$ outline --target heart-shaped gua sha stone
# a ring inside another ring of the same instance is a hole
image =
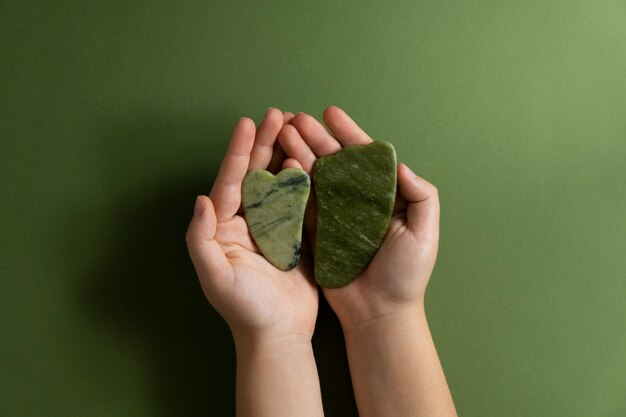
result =
[[[322,287],[335,288],[345,286],[356,278],[369,263],[382,243],[390,222],[395,199],[397,178],[396,155],[393,146],[387,142],[377,141],[365,146],[350,145],[344,148],[336,154],[319,158],[314,165],[313,174],[317,204],[317,230],[315,254],[315,279]]]
[[[310,179],[306,172],[297,168],[289,168],[282,171],[275,176],[267,171],[258,169],[249,171],[244,178],[242,186],[242,200],[246,222],[254,240],[262,253],[268,261],[281,270],[290,270],[296,266],[300,257],[303,217],[310,189]]]

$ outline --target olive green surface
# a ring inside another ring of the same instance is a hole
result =
[[[365,146],[347,146],[337,153],[320,158],[315,162],[313,170],[317,208],[316,231],[316,244],[314,264],[315,279],[320,286],[330,288],[342,287],[353,281],[366,267],[372,259],[382,243],[390,222],[396,194],[397,170],[395,150],[389,142],[377,141]]]
[[[209,192],[233,127],[240,116],[249,115],[259,124],[268,105],[320,117],[326,104],[340,105],[375,139],[393,142],[400,160],[437,186],[442,201],[440,254],[425,298],[429,323],[460,415],[467,417],[624,417],[626,409],[626,7],[622,0],[486,1],[242,1],[7,1],[0,6],[0,416],[229,416],[234,414],[234,351],[228,327],[204,299],[187,254],[184,236],[197,194]],[[340,329],[324,302],[313,341],[328,416],[356,416]]]
[[[242,202],[246,222],[256,244],[265,258],[280,270],[289,270],[296,267],[300,258],[303,230],[303,218],[310,190],[310,178],[304,170],[297,168],[287,168],[274,175],[266,170],[258,169],[249,171],[244,178],[242,185]]]

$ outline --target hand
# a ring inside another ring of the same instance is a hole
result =
[[[405,164],[398,164],[398,191],[392,219],[383,243],[373,259],[363,272],[353,281],[344,287],[335,289],[324,289],[324,293],[331,306],[338,316],[345,331],[393,316],[411,315],[423,308],[424,293],[436,259],[439,233],[439,202],[436,188],[423,179],[416,176]],[[347,145],[366,145],[373,140],[341,109],[331,106],[324,113],[323,118],[330,131],[312,117],[303,113],[298,114],[282,128],[278,138],[280,144],[287,154],[298,161],[309,174],[317,157],[334,154]],[[308,206],[305,221],[305,226],[314,246],[316,225],[315,203]]]
[[[253,241],[244,218],[240,214],[242,181],[247,171],[253,169],[267,169],[270,164],[276,167],[300,167],[299,163],[280,154],[280,148],[274,144],[282,126],[294,116],[290,113],[283,114],[280,110],[270,108],[264,120],[256,132],[254,122],[248,118],[241,118],[234,131],[228,149],[209,197],[199,196],[186,236],[188,248],[205,296],[228,323],[234,336],[236,344],[238,339],[253,340],[260,339],[310,341],[314,329],[318,306],[318,291],[313,279],[310,255],[304,252],[297,267],[289,271],[282,271],[276,268],[265,259]]]

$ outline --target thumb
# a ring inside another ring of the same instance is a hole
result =
[[[212,288],[226,284],[232,280],[232,268],[219,244],[215,239],[217,223],[215,211],[213,204],[210,198],[201,195],[197,197],[194,210],[194,215],[190,223],[185,236],[190,256],[204,290],[206,291]]]
[[[401,195],[406,199],[407,203],[406,211],[407,215],[407,226],[414,236],[426,241],[437,242],[439,235],[439,219],[440,211],[438,193],[436,187],[414,173],[405,164],[400,163],[398,167],[398,188]]]

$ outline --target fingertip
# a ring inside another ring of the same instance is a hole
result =
[[[194,215],[201,217],[206,214],[214,210],[214,206],[212,200],[208,196],[204,195],[198,195],[196,198],[196,202],[194,208]]]
[[[301,136],[305,136],[301,133],[304,129],[302,128],[307,122],[307,117],[311,117],[305,113],[301,112],[298,112],[293,118],[290,122],[290,124],[296,128],[301,135]]]
[[[215,208],[212,199],[207,196],[203,195],[198,195],[196,198],[196,202],[194,208],[194,217],[199,219],[202,223],[208,221],[210,225],[215,225],[216,221]]]
[[[285,124],[290,123],[290,121],[294,118],[294,114],[288,111],[283,113],[283,123]]]
[[[254,142],[255,135],[256,131],[256,127],[255,122],[250,118],[245,116],[240,118],[234,130],[233,135],[234,138],[240,138],[245,140],[248,142]]]
[[[408,200],[407,195],[408,189],[412,187],[413,185],[410,180],[410,176],[408,173],[408,168],[404,163],[399,163],[397,170],[397,184],[398,190],[403,197]]]
[[[250,118],[246,116],[243,116],[239,119],[237,127],[248,128],[253,127],[251,128],[256,128],[255,122]]]
[[[302,166],[296,159],[292,158],[288,158],[284,160],[283,165],[283,169],[292,168],[304,169],[303,168]]]
[[[283,112],[277,108],[269,107],[263,120],[257,132],[259,136],[264,136],[275,137],[276,132],[282,127],[283,123]],[[264,137],[263,140],[268,140]]]
[[[401,177],[405,178],[412,179],[416,178],[417,176],[407,165],[402,162],[398,164],[398,174],[399,178]]]
[[[238,156],[243,155],[249,155],[254,144],[256,129],[255,123],[250,117],[241,117],[235,127],[230,141],[228,153],[230,153]]]
[[[338,106],[334,105],[330,105],[326,107],[323,113],[324,115],[333,113],[338,111],[342,111]]]
[[[200,195],[196,197],[196,199],[194,209],[194,215],[198,217],[202,217],[202,215],[205,209],[205,205],[201,195],[200,197]]]
[[[307,113],[303,112],[299,112],[294,115],[294,121],[299,121],[308,116],[310,116]]]
[[[288,139],[290,135],[296,135],[300,136],[299,132],[297,130],[293,125],[289,124],[285,124],[281,129],[279,133],[278,138],[279,143],[283,146],[283,150],[285,147],[283,142]]]
[[[194,207],[194,215],[189,225],[186,235],[186,241],[192,245],[199,241],[211,239],[214,237],[216,229],[216,216],[213,203],[211,199],[204,195],[197,195]]]
[[[327,107],[323,114],[323,119],[331,133],[343,146],[350,145],[367,145],[373,141],[344,110],[334,105],[332,105]]]
[[[266,114],[266,118],[268,117],[277,118],[281,117],[283,113],[280,109],[273,107],[268,107]]]
[[[310,133],[318,127],[324,129],[322,125],[312,116],[306,113],[301,112],[296,114],[291,122],[292,125],[301,133],[303,137],[306,136],[305,133]]]
[[[398,183],[398,193],[406,202],[404,206],[406,213],[408,229],[420,236],[420,239],[425,239],[429,241],[436,242],[438,238],[439,209],[439,200],[437,190],[431,183],[416,175],[404,164],[399,164]]]
[[[433,184],[415,174],[408,166],[401,162],[398,166],[398,188],[403,197],[409,202],[419,203],[428,200],[438,200],[438,190]]]

